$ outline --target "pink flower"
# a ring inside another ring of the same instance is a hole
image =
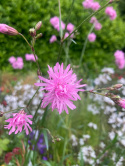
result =
[[[23,60],[23,58],[21,57],[17,57],[17,60],[16,58],[12,56],[12,57],[9,58],[9,62],[10,62],[14,70],[15,69],[22,69],[24,65]]]
[[[97,22],[97,20],[95,16],[93,16],[92,18],[91,16],[90,23],[92,23],[92,24]]]
[[[24,125],[24,130],[25,130],[27,135],[29,134],[29,130],[32,131],[32,129],[29,124],[33,124],[32,123],[31,119],[30,121],[29,118],[33,118],[32,115],[25,115],[27,114],[23,111],[25,110],[23,110],[18,113],[13,113],[13,118],[9,118],[9,119],[5,121],[10,123],[3,128],[5,128],[9,130],[10,128],[9,135],[13,132],[15,132],[16,135],[18,132],[22,132],[22,128]]]
[[[118,101],[118,105],[123,108],[125,108],[125,99],[119,99]]]
[[[94,42],[96,40],[96,36],[95,33],[91,33],[88,35],[88,39],[90,42]]]
[[[102,25],[98,22],[96,22],[94,27],[95,27],[96,30],[100,30],[102,27]]]
[[[12,64],[13,63],[17,60],[16,59],[14,56],[11,56],[8,61]]]
[[[97,2],[92,2],[91,5],[91,9],[95,11],[96,11],[101,7],[99,3]]]
[[[114,20],[117,16],[117,14],[115,10],[114,11],[113,7],[107,7],[105,11],[106,15],[108,15],[110,18],[110,20]]]
[[[51,43],[55,42],[56,40],[57,42],[57,39],[55,35],[52,35],[49,41]]]
[[[119,50],[118,50],[114,53],[115,59],[116,65],[117,65],[119,69],[123,69],[125,65],[125,63],[124,52]]]
[[[90,9],[92,5],[93,1],[94,0],[84,0],[86,1],[82,2],[83,7],[86,9]]]
[[[84,89],[78,89],[87,85],[83,84],[83,85],[78,84],[80,83],[82,79],[78,81],[77,82],[77,77],[75,73],[74,75],[72,69],[70,69],[70,65],[69,64],[65,70],[63,68],[63,62],[60,66],[59,63],[56,63],[53,70],[48,64],[49,71],[48,69],[49,79],[45,79],[44,77],[39,76],[39,79],[43,81],[45,83],[35,83],[36,86],[40,86],[43,87],[43,86],[45,87],[40,90],[46,90],[46,94],[45,92],[43,99],[42,106],[44,108],[49,104],[51,104],[52,111],[56,108],[60,115],[64,109],[68,115],[68,110],[67,106],[72,110],[76,108],[76,107],[71,100],[75,101],[79,99],[79,100],[81,99],[79,95],[78,94],[79,91],[84,91]]]
[[[19,62],[23,62],[23,58],[21,57],[17,57],[17,61]]]
[[[0,24],[0,33],[6,34],[9,35],[18,35],[19,33],[17,30],[5,24]]]
[[[50,21],[50,22],[54,28],[58,31],[60,31],[59,18],[56,16],[55,16],[51,18]],[[63,30],[65,29],[65,25],[63,21],[61,21],[61,26]]]
[[[72,23],[68,23],[67,28],[67,30],[71,33],[74,29],[74,25]]]
[[[34,61],[35,62],[36,61],[34,55],[32,54],[25,54],[25,59],[28,61]],[[36,54],[36,59],[38,59],[37,55]]]
[[[69,33],[67,31],[64,36],[64,39],[68,37],[69,35]]]

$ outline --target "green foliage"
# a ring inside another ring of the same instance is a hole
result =
[[[0,139],[0,155],[1,155],[3,151],[7,151],[8,149],[7,144],[8,146],[9,140],[10,139],[5,138],[4,139]]]
[[[29,42],[31,39],[28,32],[28,29],[35,26],[36,23],[41,19],[43,23],[41,30],[38,31],[43,33],[43,37],[37,41],[35,48],[37,54],[39,58],[40,65],[42,72],[46,71],[47,64],[52,65],[56,63],[57,58],[59,49],[59,45],[57,43],[49,44],[49,38],[54,34],[59,38],[59,33],[55,30],[54,30],[49,21],[51,17],[55,16],[55,15],[59,16],[58,1],[45,0],[41,2],[38,0],[32,1],[34,0],[12,0],[14,1],[8,0],[1,0],[0,7],[0,16],[1,22],[13,27],[23,34],[28,38]],[[97,37],[96,42],[92,43],[88,43],[83,59],[83,63],[87,66],[88,69],[95,72],[101,68],[106,65],[107,67],[107,60],[111,64],[115,63],[113,59],[113,54],[116,49],[123,49],[125,42],[124,36],[125,32],[125,24],[120,17],[113,21],[110,21],[109,19],[105,14],[103,9],[97,16],[101,23],[102,23],[103,27],[101,31],[96,31]],[[33,63],[25,61],[25,53],[31,53],[30,49],[23,39],[19,36],[9,36],[0,34],[0,65],[3,70],[13,70],[11,66],[8,62],[8,58],[11,56],[19,56],[23,57],[25,65],[23,71],[31,70],[32,69],[36,69],[36,65]],[[75,40],[77,44],[72,43],[70,46],[70,50],[69,55],[71,59],[72,63],[78,65],[81,52],[85,39],[86,38],[90,28],[91,28],[91,24],[89,22],[85,22],[82,27],[78,30],[78,34]],[[70,22],[77,26],[89,15],[88,10],[85,10],[82,5],[82,0],[78,0],[80,1],[75,1],[73,10],[71,13]],[[62,19],[65,23],[69,14],[69,11],[72,1],[63,0],[61,4]],[[63,52],[61,57],[61,61],[64,61],[65,57],[64,52]],[[105,4],[102,1],[101,5]],[[117,9],[118,15],[119,16],[119,13]]]

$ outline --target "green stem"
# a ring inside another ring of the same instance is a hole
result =
[[[83,56],[85,52],[87,43],[88,41],[88,35],[87,36],[86,39],[84,43],[83,48],[81,54],[79,65],[80,66],[82,62]],[[93,31],[94,25],[95,24],[93,24],[89,32],[90,33],[87,33],[89,34]]]
[[[25,41],[26,41],[30,48],[32,48],[32,47],[29,43],[27,39],[25,38],[23,34],[19,33],[20,37],[21,35]]]
[[[11,110],[7,112],[4,112],[4,114],[15,111],[26,107],[18,107],[17,109]]]
[[[30,100],[27,105],[28,108],[30,104],[33,99],[37,93],[40,88],[41,87],[39,87],[34,94]]]
[[[60,34],[60,41],[62,39],[63,33],[61,23],[61,11],[60,0],[58,0],[59,10],[59,20],[60,32],[59,30]]]

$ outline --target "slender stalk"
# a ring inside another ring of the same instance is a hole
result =
[[[61,11],[60,0],[58,0],[59,10],[59,20],[60,32],[59,30],[60,34],[60,41],[62,39],[63,33],[61,23]]]
[[[32,97],[29,101],[27,105],[28,108],[30,104],[33,99],[37,93],[40,88],[40,86],[36,91]]]
[[[71,14],[74,4],[75,0],[73,0],[70,8],[68,16],[66,22],[65,31],[64,29],[63,39],[67,28],[68,23],[70,19]]]
[[[26,107],[19,107],[16,109],[5,112],[4,113],[4,114],[15,111]]]
[[[36,63],[38,68],[40,72],[41,73],[42,73],[37,59],[36,56],[34,47],[31,48],[31,49],[35,58]]]
[[[23,38],[27,43],[32,50],[32,47],[28,41],[23,34],[19,33],[19,35],[23,37]]]
[[[61,43],[59,48],[59,52],[57,60],[59,62],[60,61],[61,51],[62,53],[63,40],[62,40],[64,37],[67,26],[68,23],[70,18],[71,12],[73,8],[74,2],[76,0],[73,0],[70,10],[70,11],[68,15],[65,28],[63,36],[59,35],[61,36],[60,44]],[[59,8],[60,17],[60,21],[61,21],[61,13],[60,0],[58,0]],[[62,26],[61,29],[62,31]],[[60,24],[61,24],[62,23],[60,23]]]
[[[85,40],[81,54],[79,65],[80,66],[82,62],[83,57],[85,52],[87,43],[88,41],[88,35],[87,36]],[[95,25],[93,24],[89,32],[90,33],[87,33],[90,34],[92,32]]]

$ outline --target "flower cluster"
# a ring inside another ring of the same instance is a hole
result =
[[[84,89],[78,89],[87,85],[84,84],[82,85],[79,84],[82,80],[77,81],[77,79],[76,74],[73,74],[72,68],[70,71],[70,66],[69,64],[65,70],[63,68],[63,62],[60,66],[59,63],[56,63],[53,70],[50,66],[48,66],[49,70],[48,69],[49,79],[45,79],[44,77],[39,76],[39,79],[46,83],[35,83],[36,86],[45,87],[40,90],[45,90],[48,92],[44,94],[44,95],[42,103],[42,107],[44,108],[49,104],[51,104],[52,111],[55,109],[57,109],[60,115],[64,109],[68,115],[68,110],[67,106],[72,110],[76,108],[76,107],[72,102],[71,100],[75,100],[74,101],[78,99],[80,100],[81,99],[79,95],[78,94],[79,91],[84,91]]]
[[[22,57],[18,57],[16,58],[13,56],[9,58],[9,61],[13,68],[14,69],[22,69],[24,65]]]
[[[51,18],[50,21],[51,25],[58,31],[60,31],[59,18],[60,17],[55,16]],[[72,33],[74,29],[74,25],[72,23],[68,23],[66,29],[68,32],[67,31],[64,35],[64,39],[68,37],[70,33]],[[55,42],[57,39],[58,38],[54,35],[52,35],[49,41],[51,43]],[[65,24],[62,20],[61,23],[61,27],[63,31],[65,28]],[[73,34],[69,37],[73,38],[75,36]]]
[[[118,50],[114,53],[115,59],[116,65],[117,65],[119,69],[123,69],[125,65],[125,63],[124,52],[120,50]]]
[[[117,16],[117,14],[115,10],[114,10],[112,6],[108,7],[107,7],[105,11],[106,15],[108,15],[110,18],[110,20],[114,20]]]
[[[82,4],[85,9],[93,9],[91,10],[96,11],[101,7],[99,3],[98,2],[94,2],[94,0],[85,0]]]
[[[54,28],[58,31],[60,31],[59,17],[55,16],[51,18],[50,21],[50,22]],[[61,27],[64,31],[65,28],[65,25],[63,21],[61,21]]]

